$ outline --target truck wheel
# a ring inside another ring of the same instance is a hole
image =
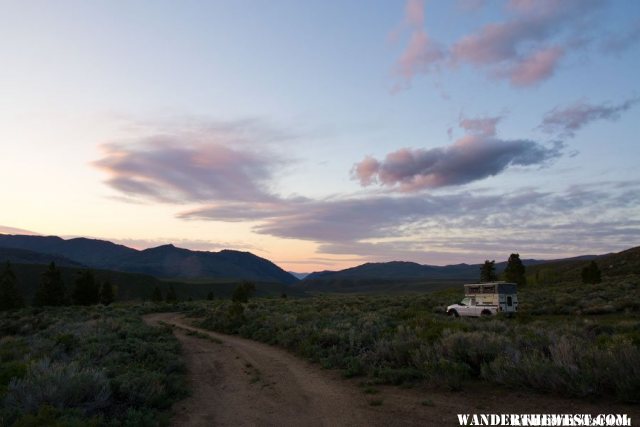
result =
[[[459,318],[459,315],[457,311],[452,309],[448,312],[448,316],[457,318],[458,316]]]
[[[481,316],[484,317],[490,317],[492,315],[491,311],[487,310],[484,310],[481,312]]]

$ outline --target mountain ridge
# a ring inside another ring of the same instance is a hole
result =
[[[272,262],[249,252],[237,251],[227,249],[216,252],[208,251],[195,251],[168,244],[142,250],[134,249],[105,240],[84,238],[63,239],[57,236],[37,236],[0,234],[0,248],[20,249],[51,256],[58,256],[88,267],[135,273],[147,274],[162,278],[198,278],[231,279],[278,282],[290,285],[299,280]]]
[[[420,292],[458,286],[463,283],[478,282],[481,264],[469,264],[465,263],[442,266],[438,266],[402,261],[391,261],[389,262],[366,263],[339,271],[330,271],[326,270],[312,273],[295,285],[311,292],[356,292],[360,293],[379,292]],[[583,255],[561,259],[546,260],[526,259],[522,260],[526,268],[528,280],[532,283],[549,283],[561,281],[573,281],[580,280],[580,270],[592,260],[597,260],[604,276],[615,276],[640,271],[640,247],[635,247],[616,253],[610,253],[599,255]],[[508,263],[504,261],[495,264],[497,274],[501,274]]]

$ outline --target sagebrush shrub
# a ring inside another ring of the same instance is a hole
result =
[[[40,407],[47,405],[57,409],[77,409],[87,416],[110,405],[111,391],[107,377],[102,370],[93,368],[83,368],[74,362],[67,364],[51,362],[47,359],[43,359],[29,366],[27,373],[23,378],[13,378],[8,386],[5,401],[6,406],[21,413],[36,413]]]

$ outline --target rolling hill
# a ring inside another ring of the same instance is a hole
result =
[[[621,277],[629,275],[640,275],[640,246],[615,253],[606,254],[597,256],[587,256],[551,261],[531,267],[527,269],[527,277],[529,283],[538,283],[543,284],[557,282],[580,281],[582,269],[588,265],[591,260],[595,260],[601,270],[603,279]]]
[[[143,250],[138,250],[104,240],[77,238],[66,240],[56,236],[9,235],[0,234],[0,248],[9,249],[18,249],[61,259],[91,268],[145,274],[160,278],[183,279],[199,278],[214,281],[248,280],[289,285],[299,280],[268,260],[247,252],[224,250],[218,252],[196,251],[178,248],[170,244]]]

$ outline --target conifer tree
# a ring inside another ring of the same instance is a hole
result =
[[[81,305],[91,305],[99,303],[99,288],[92,271],[90,270],[84,270],[78,273],[72,295],[72,300],[74,304]]]
[[[66,301],[65,294],[65,287],[62,279],[60,270],[56,266],[54,262],[51,262],[48,268],[41,276],[41,282],[34,299],[34,305],[39,306],[59,306],[64,305]]]
[[[596,284],[601,282],[601,272],[596,262],[592,260],[588,266],[583,268],[581,273],[582,277],[582,282],[585,284]]]
[[[16,276],[8,260],[3,270],[0,274],[0,311],[2,311],[20,308],[24,306],[24,300],[22,296],[16,288]]]
[[[115,299],[114,290],[110,280],[107,279],[102,285],[100,292],[100,302],[104,305],[109,305],[114,302]]]
[[[173,285],[171,285],[168,290],[166,296],[166,302],[169,303],[176,303],[178,300],[177,296],[173,287]]]
[[[496,281],[497,277],[495,271],[495,260],[490,261],[486,259],[484,263],[480,268],[480,283],[491,282]]]
[[[255,284],[248,281],[244,281],[235,289],[232,295],[232,302],[243,303],[247,302],[250,297],[255,293],[256,289]]]
[[[159,303],[163,301],[162,290],[161,292],[160,288],[156,285],[153,291],[152,297],[152,301],[156,303]]]
[[[525,268],[518,253],[512,253],[509,258],[504,273],[506,281],[516,283],[519,285],[523,285],[526,284]]]

